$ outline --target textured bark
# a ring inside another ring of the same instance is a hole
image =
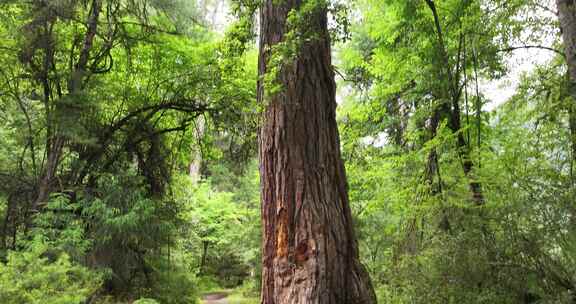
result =
[[[571,81],[576,81],[576,4],[574,0],[556,0],[560,25],[564,42],[565,52],[566,58],[568,65],[570,77]]]
[[[38,193],[36,199],[33,204],[32,209],[33,212],[36,212],[43,204],[47,202],[50,194],[52,190],[52,184],[55,177],[56,173],[60,160],[62,154],[65,141],[63,137],[58,136],[52,140],[48,139],[47,142],[47,160],[43,175],[40,179],[38,186]]]
[[[14,195],[10,195],[7,200],[7,205],[6,209],[3,223],[2,227],[1,244],[0,242],[1,247],[0,248],[5,250],[9,248],[15,249],[16,244],[17,218],[18,217],[17,202]],[[8,244],[8,237],[13,235],[13,241],[10,247]]]
[[[259,101],[266,104],[259,140],[260,150],[261,194],[263,228],[263,261],[262,304],[311,303],[375,303],[374,292],[366,270],[360,263],[350,210],[344,165],[340,153],[340,146],[335,114],[336,107],[334,74],[331,63],[331,54],[325,9],[317,9],[306,19],[308,30],[315,32],[314,39],[300,45],[296,58],[279,71],[278,80],[282,87],[281,92],[268,97],[263,83],[258,84]],[[290,10],[299,8],[304,1],[298,0],[267,0],[262,4],[259,72],[262,77],[269,69],[267,63],[270,53],[270,47],[282,41],[286,31],[286,17]]]
[[[569,93],[571,97],[570,104],[567,106],[569,110],[569,118],[571,138],[572,148],[572,156],[573,160],[576,160],[576,2],[573,0],[556,0],[558,12],[558,16],[564,42],[564,51],[568,67],[569,81]]]

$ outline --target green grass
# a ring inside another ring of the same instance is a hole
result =
[[[236,291],[228,296],[228,300],[229,304],[258,304],[260,300],[258,297],[247,297]]]
[[[214,293],[221,293],[229,295],[226,297],[227,303],[232,304],[260,304],[260,299],[258,293],[254,291],[255,289],[253,285],[243,285],[238,287],[234,289],[226,289],[219,286],[215,279],[210,277],[202,277],[199,281],[199,285],[200,295],[204,295]]]
[[[229,294],[226,298],[229,304],[258,304],[261,302],[260,301],[259,297],[255,296],[245,296],[241,289],[232,290],[218,289],[214,289],[209,292],[203,293],[201,294],[214,293],[220,293]]]

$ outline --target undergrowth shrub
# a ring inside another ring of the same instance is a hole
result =
[[[48,255],[49,247],[39,239],[35,239],[26,251],[12,252],[8,253],[6,264],[0,262],[0,303],[7,304],[78,304],[83,302],[101,286],[101,275],[82,266],[75,264],[66,253],[55,254],[52,252]]]

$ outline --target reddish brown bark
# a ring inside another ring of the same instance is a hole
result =
[[[564,43],[564,51],[568,68],[569,82],[569,93],[571,97],[570,104],[566,105],[569,111],[569,125],[571,137],[572,151],[572,157],[573,161],[576,160],[576,4],[574,0],[556,0],[559,21],[562,32],[562,36]]]
[[[269,97],[264,84],[259,84],[259,100],[267,105],[265,110],[259,138],[263,229],[263,262],[262,303],[268,304],[305,303],[375,303],[375,297],[367,272],[359,261],[357,244],[353,228],[344,167],[340,152],[340,146],[335,114],[336,107],[334,73],[332,68],[326,9],[322,8],[314,11],[306,21],[315,38],[301,44],[294,60],[282,68],[277,78],[282,87],[282,91]],[[261,7],[261,36],[259,72],[261,77],[269,71],[267,62],[270,55],[270,47],[282,41],[286,31],[286,18],[289,11],[299,8],[303,0],[266,0]]]

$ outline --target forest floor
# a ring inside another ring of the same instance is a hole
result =
[[[216,292],[205,294],[202,297],[202,303],[205,304],[227,304],[229,303],[228,299],[229,293],[230,292],[224,291],[220,292]]]

